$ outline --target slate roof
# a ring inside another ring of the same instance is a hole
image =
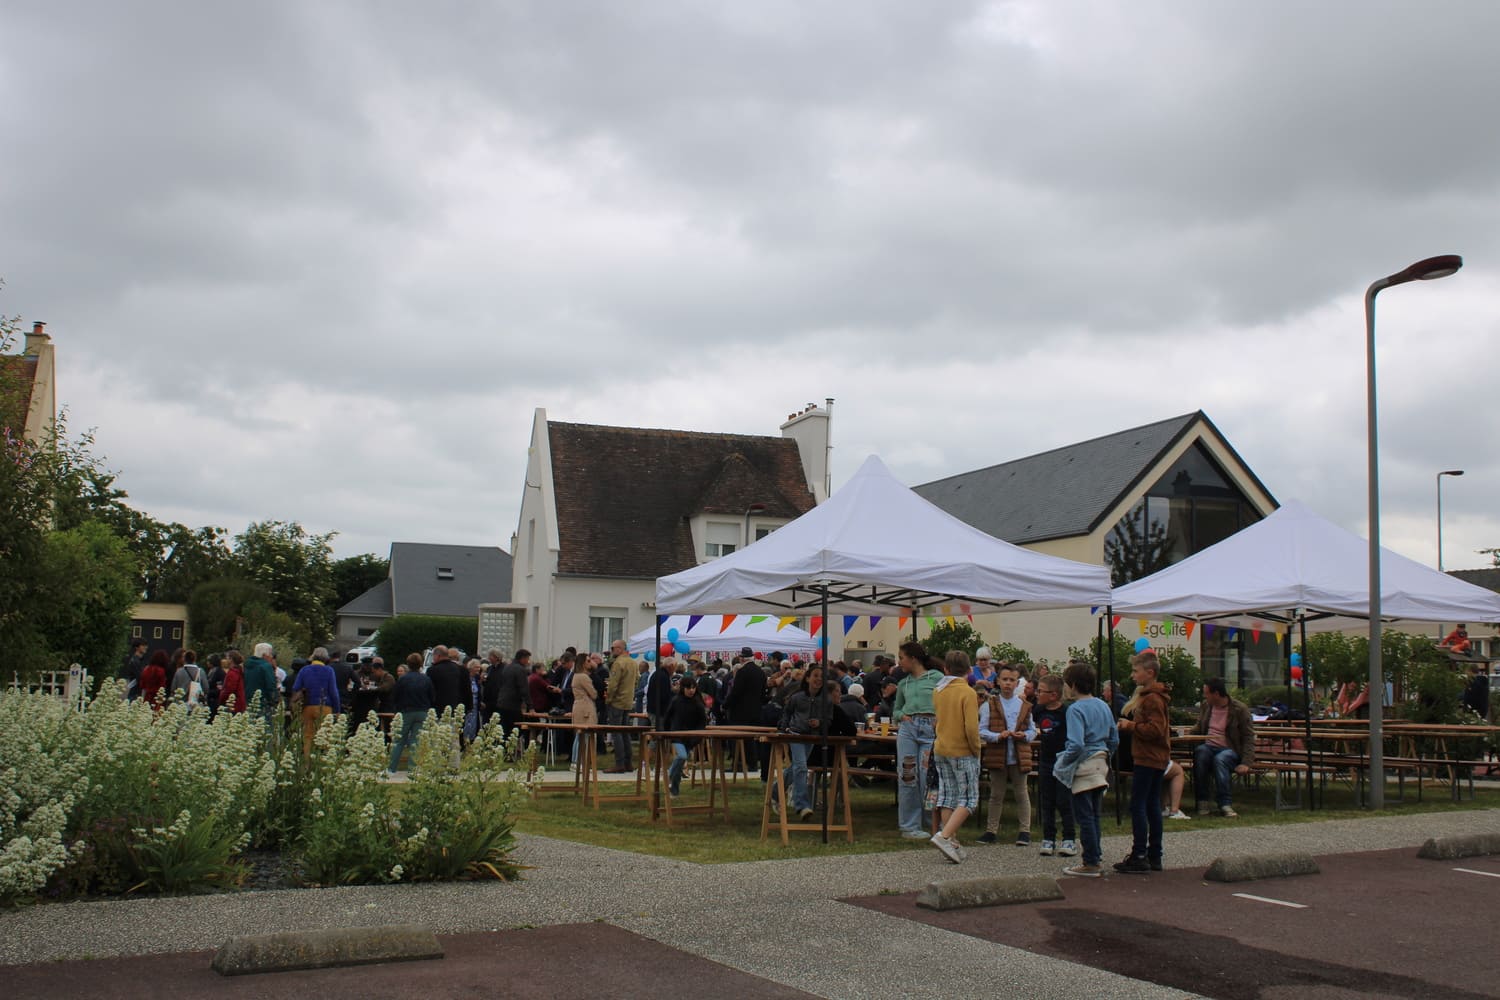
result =
[[[1500,568],[1482,568],[1480,569],[1457,570],[1448,571],[1448,574],[1462,581],[1500,593]]]
[[[701,512],[742,518],[750,504],[765,504],[764,517],[792,520],[816,504],[809,488],[796,441],[788,438],[548,422],[560,546],[558,574],[652,579],[698,565],[689,520]]]
[[[502,549],[492,546],[470,546],[418,543],[393,543],[390,550],[391,573],[386,579],[338,609],[337,615],[390,616],[394,614],[414,614],[474,617],[480,603],[504,603],[510,601],[512,582],[512,557]],[[452,570],[452,579],[439,579],[438,568]]]
[[[1015,545],[1091,533],[1126,494],[1135,489],[1150,467],[1202,420],[1257,485],[1264,489],[1201,410],[1012,461],[916,486],[914,492],[967,523]]]
[[[0,355],[0,427],[9,427],[17,438],[24,432],[38,365],[37,357],[29,355],[21,356]]]

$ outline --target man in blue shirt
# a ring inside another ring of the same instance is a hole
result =
[[[324,716],[341,712],[341,704],[336,677],[328,662],[329,654],[325,648],[319,647],[313,651],[311,661],[299,670],[293,683],[293,697],[301,699],[304,742],[304,756],[310,755],[314,737]]]

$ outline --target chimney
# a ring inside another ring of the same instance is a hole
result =
[[[37,320],[33,325],[32,331],[25,336],[23,354],[28,355],[35,355],[40,353],[42,348],[50,343],[50,337],[45,331],[45,323]]]

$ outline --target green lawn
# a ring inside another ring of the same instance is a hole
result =
[[[675,828],[669,831],[662,820],[654,824],[644,803],[605,804],[595,811],[568,794],[549,793],[526,804],[517,820],[517,831],[702,863],[720,863],[903,850],[931,850],[924,841],[903,840],[898,833],[892,785],[887,781],[852,791],[855,842],[848,845],[840,834],[831,834],[828,846],[814,833],[792,833],[790,847],[783,847],[774,828],[765,843],[759,840],[762,786],[758,779],[730,785],[731,823],[698,815],[675,818]],[[1235,805],[1241,816],[1233,821],[1215,816],[1167,823],[1168,831],[1204,829],[1230,825],[1274,825],[1369,817],[1375,814],[1355,807],[1352,792],[1329,784],[1325,808],[1275,811],[1271,787],[1264,783],[1260,789],[1239,789]],[[1500,790],[1479,789],[1474,801],[1451,802],[1448,786],[1429,783],[1419,804],[1412,781],[1407,782],[1405,802],[1394,802],[1395,784],[1389,787],[1384,815],[1493,808],[1500,807]],[[1006,821],[1001,830],[1002,842],[1012,842],[1016,832],[1013,803],[1007,802]],[[681,803],[695,804],[706,799],[706,792],[685,787]],[[1113,797],[1105,801],[1105,834],[1115,831]],[[960,839],[971,843],[982,830],[972,818]],[[606,795],[633,792],[634,784],[605,784]],[[1123,829],[1129,829],[1129,817],[1122,801]],[[1032,834],[1039,840],[1039,819]]]

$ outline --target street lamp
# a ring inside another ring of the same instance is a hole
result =
[[[1443,572],[1442,521],[1442,478],[1446,476],[1458,477],[1464,475],[1464,470],[1445,470],[1436,474],[1437,518],[1437,567],[1439,572]]]
[[[1381,640],[1380,601],[1380,555],[1375,340],[1375,296],[1383,289],[1415,280],[1430,280],[1451,275],[1462,267],[1462,258],[1458,255],[1442,255],[1418,261],[1402,271],[1378,280],[1370,285],[1365,295],[1365,312],[1367,332],[1367,412],[1369,539],[1369,674],[1370,806],[1375,809],[1383,809],[1384,792],[1382,715],[1384,698]]]
[[[744,543],[742,547],[747,547],[750,543],[750,520],[753,513],[766,511],[767,505],[761,502],[757,502],[749,505],[744,516],[744,529],[743,533]]]

